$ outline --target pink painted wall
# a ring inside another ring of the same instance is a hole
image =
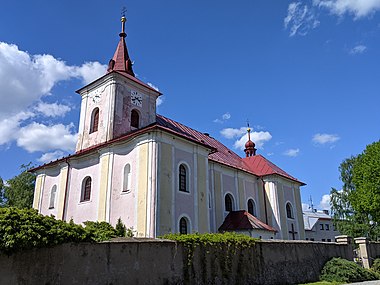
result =
[[[79,165],[74,162],[71,163],[70,176],[70,185],[68,193],[68,198],[67,209],[65,215],[65,220],[69,221],[72,217],[75,223],[82,223],[89,220],[94,221],[98,220],[98,208],[99,186],[99,179],[100,181],[99,172],[99,160],[97,157],[93,157],[93,158]],[[89,175],[92,179],[92,184],[90,201],[80,202],[81,198],[81,192],[83,180]]]
[[[137,196],[137,177],[138,179],[137,170],[137,150],[132,150],[134,151],[120,152],[115,151],[112,176],[112,190],[111,194],[110,217],[110,223],[114,225],[116,224],[119,217],[121,218],[123,223],[128,227],[132,227],[136,229],[136,213],[135,209],[137,201],[136,202]],[[124,167],[129,163],[131,167],[131,190],[127,192],[123,192],[124,172]]]
[[[48,170],[45,177],[45,182],[43,187],[41,205],[40,204],[41,214],[46,215],[52,215],[57,216],[57,208],[58,204],[59,192],[62,189],[59,189],[59,168],[52,170]],[[53,209],[49,209],[50,203],[51,190],[54,185],[58,186],[57,187],[57,191],[55,197],[55,206]]]

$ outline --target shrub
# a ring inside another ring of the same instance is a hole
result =
[[[104,240],[109,240],[117,235],[117,231],[110,224],[106,222],[100,222],[86,221],[87,222],[84,222],[85,226],[85,230],[92,239],[93,240],[97,242],[106,241]]]
[[[123,223],[121,219],[121,217],[119,217],[119,218],[116,225],[115,230],[116,228],[116,235],[120,237],[125,237],[127,232],[126,226]]]
[[[322,280],[332,282],[340,282],[344,283],[351,282],[358,282],[370,280],[376,280],[379,276],[375,273],[369,270],[363,268],[358,265],[354,262],[339,258],[333,258],[325,264],[322,270],[320,278]]]
[[[197,233],[191,234],[178,234],[180,233],[172,234],[166,234],[160,238],[168,239],[184,243],[188,245],[194,246],[203,244],[204,245],[221,245],[247,247],[253,246],[257,239],[252,238],[246,235],[234,233],[235,232],[227,232],[223,233],[209,233],[201,234]]]
[[[374,262],[371,269],[378,274],[380,274],[380,258],[376,258],[374,261]]]
[[[33,248],[34,247],[44,247],[51,246],[67,242],[71,242],[92,241],[91,237],[82,226],[72,223],[68,223],[58,220],[51,216],[44,216],[39,214],[36,210],[32,209],[0,208],[0,251],[9,254],[16,251]]]

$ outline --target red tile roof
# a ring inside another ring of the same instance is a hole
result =
[[[276,174],[291,180],[298,182],[303,185],[307,185],[306,184],[300,181],[283,170],[265,158],[261,155],[255,155],[257,156],[246,157],[242,159],[246,166],[253,172],[257,175],[259,176],[263,176]]]
[[[231,211],[226,217],[223,223],[219,228],[218,231],[226,231],[249,230],[253,230],[251,229],[269,231],[273,232],[277,232],[277,230],[261,221],[257,218],[244,210],[238,211]]]
[[[163,116],[157,114],[157,124],[165,127],[181,135],[200,143],[209,145],[214,151],[209,155],[209,159],[216,162],[254,174],[258,176],[264,176],[276,174],[301,184],[301,185],[305,185],[304,183],[298,180],[262,156],[261,155],[257,155],[250,157],[242,158],[224,145],[222,143],[206,134],[202,133],[184,125]]]
[[[142,129],[137,130],[115,139],[86,149],[64,158],[43,165],[32,169],[32,171],[72,158],[91,152],[110,144],[130,139],[134,137],[154,129],[159,129],[173,134],[189,140],[210,149],[209,160],[256,175],[257,176],[261,177],[269,175],[279,175],[283,177],[299,183],[304,186],[306,184],[298,180],[262,156],[258,155],[250,157],[242,158],[237,154],[228,148],[220,142],[207,134],[202,133],[161,115],[157,115],[155,124],[150,125]]]

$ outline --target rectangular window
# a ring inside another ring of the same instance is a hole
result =
[[[325,242],[327,240],[323,239],[322,238],[322,242]]]
[[[320,230],[324,230],[324,225],[322,224],[320,224]]]
[[[310,238],[310,241],[314,241],[314,238]]]
[[[331,242],[331,239],[327,239],[328,242]]]
[[[326,231],[329,231],[329,227],[330,229],[329,224],[325,224],[325,227]]]

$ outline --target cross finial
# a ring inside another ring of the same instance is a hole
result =
[[[126,7],[124,6],[123,5],[121,12],[121,16],[124,17],[125,17],[125,15],[127,11]]]
[[[121,35],[124,35],[125,33],[125,25],[126,19],[125,15],[127,10],[126,7],[123,7],[121,13],[122,17],[121,18],[122,26],[122,30]]]
[[[248,138],[250,141],[250,135],[251,129],[250,128],[249,121],[247,118],[247,126]]]

